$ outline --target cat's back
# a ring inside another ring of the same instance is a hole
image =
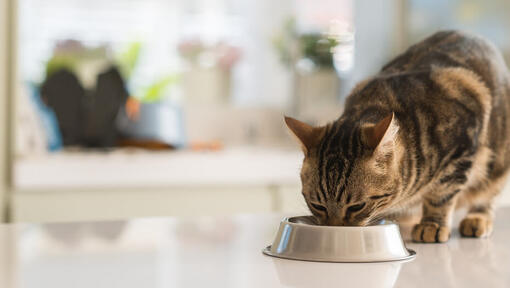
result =
[[[460,142],[466,150],[478,151],[479,144],[488,147],[493,155],[499,155],[488,166],[487,175],[491,178],[497,178],[504,174],[510,166],[510,74],[500,51],[489,41],[479,36],[457,31],[441,31],[421,41],[383,67],[379,75],[374,78],[374,83],[379,83],[380,87],[390,87],[391,93],[381,93],[392,110],[401,111],[403,120],[412,122],[413,118],[421,119],[419,129],[406,129],[411,133],[415,130],[418,134],[427,129],[437,132],[429,137],[428,146],[432,147],[436,138],[447,144],[446,152],[457,148]],[[439,149],[429,149],[430,157],[441,154]]]
[[[411,47],[384,66],[378,74],[364,82],[358,84],[346,101],[346,109],[355,106],[364,107],[360,103],[367,103],[376,101],[392,103],[390,109],[395,110],[409,101],[409,108],[415,109],[432,104],[443,107],[447,115],[459,103],[472,106],[483,106],[474,113],[479,117],[490,111],[493,105],[502,101],[510,103],[510,81],[509,74],[502,56],[498,49],[489,41],[481,37],[469,33],[453,31],[439,31]],[[454,102],[450,101],[455,98]]]
[[[479,36],[459,31],[451,30],[449,31],[440,31],[412,46],[406,51],[382,68],[381,74],[403,73],[417,71],[429,70],[435,67],[442,68],[448,67],[451,68],[456,67],[468,69],[479,75],[491,89],[495,82],[507,81],[508,74],[505,62],[499,50],[489,41]]]

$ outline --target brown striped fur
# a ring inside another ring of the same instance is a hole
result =
[[[397,214],[421,203],[422,207],[422,220],[413,228],[413,240],[420,242],[443,242],[449,239],[452,213],[456,207],[467,206],[469,213],[459,226],[462,236],[479,237],[491,234],[493,217],[492,207],[495,196],[499,193],[510,165],[510,76],[500,52],[489,42],[479,37],[455,31],[444,31],[435,34],[410,48],[388,64],[374,77],[359,84],[347,99],[343,115],[334,122],[322,127],[313,127],[291,118],[285,118],[288,126],[302,143],[305,154],[301,175],[304,197],[312,213],[325,225],[368,225],[386,217]]]

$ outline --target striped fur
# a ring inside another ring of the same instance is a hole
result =
[[[492,227],[492,204],[501,187],[510,163],[510,121],[508,113],[510,109],[510,78],[502,56],[492,44],[479,37],[454,31],[443,31],[435,34],[410,48],[388,64],[374,77],[359,84],[347,99],[344,112],[338,120],[323,127],[312,127],[291,118],[285,119],[294,133],[301,140],[305,153],[301,176],[304,196],[311,211],[324,225],[368,225],[385,217],[404,211],[418,204],[422,205],[422,221],[413,229],[413,240],[421,242],[445,242],[449,237],[452,211],[463,204],[470,211],[459,227],[462,235],[478,237],[490,234]]]

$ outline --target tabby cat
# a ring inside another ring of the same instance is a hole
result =
[[[310,210],[322,225],[370,225],[384,218],[404,212],[421,203],[422,215],[421,222],[412,229],[412,240],[419,242],[446,242],[449,238],[453,212],[456,207],[467,207],[468,213],[460,224],[460,235],[468,237],[483,237],[491,234],[494,215],[493,208],[494,199],[501,189],[510,164],[510,76],[500,52],[489,42],[479,37],[456,31],[442,31],[413,46],[388,64],[374,77],[357,85],[346,100],[344,113],[334,122],[322,127],[314,127],[289,117],[285,117],[286,124],[301,142],[305,156],[301,172],[302,193]]]

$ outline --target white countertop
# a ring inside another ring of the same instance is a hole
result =
[[[510,208],[498,211],[494,234],[489,239],[470,239],[460,238],[456,230],[447,244],[420,244],[408,243],[408,247],[417,251],[417,258],[410,262],[396,262],[365,264],[338,264],[306,262],[278,259],[262,255],[261,249],[271,242],[282,215],[246,215],[223,218],[175,219],[171,218],[144,219],[129,221],[68,224],[21,224],[0,226],[0,287],[14,288],[23,287],[29,288],[134,287],[359,287],[510,287]],[[403,232],[407,236],[408,229],[404,227]]]
[[[183,150],[154,152],[141,150],[132,150],[124,149],[108,152],[85,152],[67,151],[15,159],[13,179],[15,189],[28,190],[50,191],[54,189],[90,188],[133,187],[158,188],[164,187],[231,186],[299,185],[299,172],[303,157],[302,152],[298,149],[294,149],[271,147],[230,147],[223,150],[206,152]]]

